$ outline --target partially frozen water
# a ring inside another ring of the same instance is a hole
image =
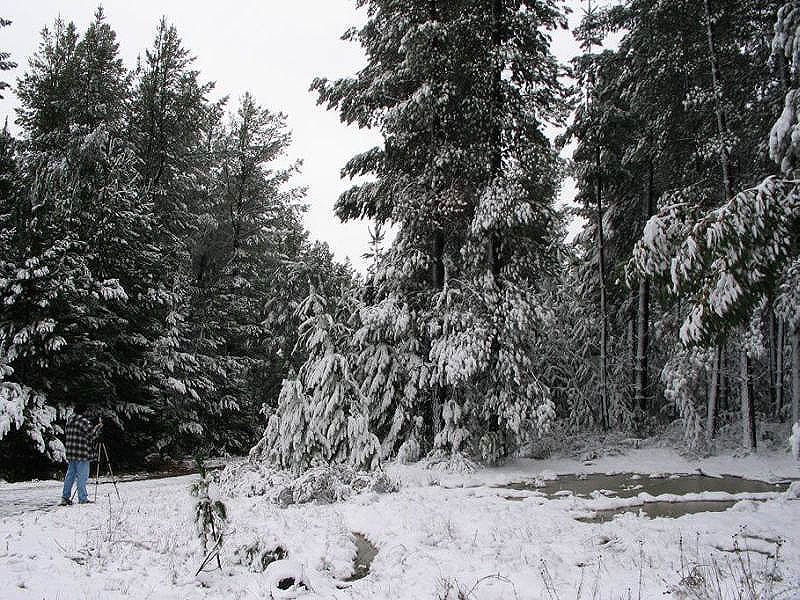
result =
[[[684,515],[705,512],[723,512],[734,505],[735,501],[703,501],[665,502],[659,501],[637,506],[623,507],[615,509],[593,511],[593,516],[576,518],[579,521],[589,523],[600,523],[613,520],[615,516],[626,513],[640,514],[649,518],[676,518]]]
[[[663,494],[674,494],[678,495],[707,492],[748,493],[779,492],[788,489],[788,482],[770,483],[733,476],[714,477],[706,475],[692,474],[673,475],[662,477],[651,477],[627,473],[612,475],[601,474],[581,475],[560,475],[558,479],[545,481],[531,480],[511,483],[499,487],[504,489],[537,491],[551,497],[570,492],[578,496],[589,497],[596,491],[601,491],[604,495],[623,498],[634,497],[643,492],[656,496]]]
[[[749,493],[781,492],[787,490],[790,481],[771,483],[734,476],[715,477],[699,474],[679,474],[651,477],[627,473],[614,475],[597,474],[587,475],[562,475],[553,480],[537,480],[516,482],[498,487],[520,491],[536,491],[550,498],[572,494],[583,497],[601,494],[608,497],[629,498],[645,493],[655,496],[666,494],[679,496],[709,492],[725,492],[730,494]],[[617,515],[625,513],[641,514],[650,518],[676,518],[687,514],[724,511],[734,505],[735,501],[662,501],[648,502],[643,505],[622,507],[614,509],[594,511],[593,516],[578,518],[582,522],[595,523],[610,521]],[[509,500],[523,500],[521,496],[504,496]]]
[[[357,532],[353,532],[357,549],[357,553],[354,562],[354,567],[353,574],[344,581],[351,582],[364,578],[370,571],[371,565],[378,551],[377,547],[373,544],[362,534]]]

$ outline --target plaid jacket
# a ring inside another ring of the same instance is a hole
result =
[[[69,462],[76,461],[89,461],[94,454],[94,449],[97,439],[97,433],[93,431],[93,427],[89,420],[82,416],[77,415],[73,415],[67,424],[65,429],[66,441],[65,445],[66,451],[66,457]]]

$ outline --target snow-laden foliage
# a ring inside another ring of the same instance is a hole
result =
[[[787,91],[780,116],[775,122],[769,134],[769,148],[770,156],[780,167],[783,174],[790,175],[798,166],[798,144],[800,140],[800,99],[796,86]],[[773,62],[781,69],[788,67],[790,81],[797,82],[800,78],[800,3],[791,0],[778,9],[771,46]]]
[[[432,450],[455,457],[475,454],[492,463],[509,455],[526,439],[545,431],[554,414],[547,387],[539,380],[530,354],[540,329],[536,281],[550,233],[551,207],[560,173],[558,159],[543,133],[545,122],[560,122],[565,107],[560,68],[544,42],[548,32],[565,21],[555,1],[489,3],[415,1],[406,4],[376,0],[368,2],[369,20],[363,28],[350,30],[344,38],[359,42],[366,52],[366,66],[354,77],[333,81],[318,79],[313,84],[321,102],[339,110],[342,121],[380,129],[385,144],[354,156],[343,169],[350,177],[372,174],[375,178],[355,185],[338,199],[336,211],[344,219],[372,217],[380,224],[392,222],[398,231],[394,241],[370,269],[353,341],[359,357],[352,372],[370,406],[369,425],[378,437],[384,457],[399,451],[404,461]]]
[[[414,430],[420,430],[414,419],[420,400],[420,390],[425,390],[429,384],[430,368],[420,355],[421,343],[411,309],[396,293],[373,305],[361,306],[356,316],[358,323],[351,340],[354,377],[360,382],[360,390],[367,403],[366,412],[369,416],[369,421],[362,419],[361,423],[375,431],[381,444],[381,458],[392,457],[399,447],[414,439]],[[414,448],[412,441],[403,452],[405,457],[419,455],[419,450]]]
[[[800,257],[795,257],[785,268],[783,272],[780,276],[781,282],[778,292],[776,302],[776,312],[780,317],[784,319],[789,327],[796,326],[800,321]]]
[[[483,289],[447,288],[439,299],[442,318],[431,322],[431,337],[434,341],[430,351],[433,377],[455,392],[443,405],[443,426],[434,443],[437,447],[454,451],[471,451],[469,443],[474,444],[483,460],[495,462],[532,437],[545,433],[554,417],[554,408],[548,388],[538,379],[535,362],[536,333],[543,323],[537,310],[539,300],[527,290],[507,284],[500,291],[487,279]],[[493,424],[488,431],[482,431],[481,422]]]
[[[665,282],[672,294],[689,298],[688,313],[681,330],[681,340],[687,344],[710,342],[728,333],[732,326],[747,320],[764,295],[772,294],[780,283],[779,276],[787,262],[796,252],[792,240],[800,221],[800,203],[793,165],[800,138],[796,134],[796,88],[799,54],[794,46],[799,23],[797,2],[789,2],[779,10],[771,47],[773,56],[790,74],[782,112],[775,122],[768,137],[770,156],[780,167],[782,175],[763,178],[756,186],[735,193],[714,210],[704,210],[712,201],[701,186],[688,187],[661,199],[662,209],[649,222],[634,252],[631,269],[637,276],[652,277]]]
[[[310,271],[323,287],[352,278],[349,267],[337,265],[325,244],[309,242],[301,220],[303,189],[290,186],[298,164],[278,168],[291,141],[285,116],[262,109],[248,93],[226,117],[225,101],[210,102],[213,84],[203,82],[175,28],[162,19],[152,44],[132,73],[122,64],[116,35],[100,9],[84,32],[59,19],[43,31],[41,42],[18,83],[20,140],[4,129],[0,135],[0,354],[2,365],[3,404],[0,431],[1,455],[59,454],[55,439],[61,419],[75,402],[85,404],[109,423],[107,443],[133,463],[150,453],[173,454],[202,446],[216,452],[244,451],[260,433],[259,410],[265,403],[273,405],[284,376],[304,361],[304,354],[291,355],[298,337],[294,309],[305,295]]]
[[[0,378],[0,440],[8,434],[12,428],[23,431],[33,444],[38,452],[45,454],[54,462],[60,462],[65,460],[65,449],[62,441],[55,436],[63,432],[55,423],[57,415],[56,410],[47,404],[45,396],[19,384],[6,382]]]
[[[777,273],[793,250],[792,237],[800,218],[800,197],[794,183],[770,176],[754,188],[741,192],[719,207],[698,218],[693,215],[695,202],[681,202],[693,190],[682,191],[681,196],[661,199],[668,205],[649,221],[634,251],[632,264],[638,274],[666,281],[671,293],[689,300],[689,312],[681,329],[681,339],[687,344],[708,341],[732,323],[749,317],[754,307],[774,284]]]
[[[338,318],[337,306],[329,301],[312,285],[306,298],[297,308],[297,315],[301,324],[298,345],[302,345],[308,357],[295,377],[284,379],[276,411],[268,417],[268,423],[262,439],[257,448],[265,459],[283,468],[302,468],[318,462],[349,463],[358,468],[376,466],[380,455],[380,441],[371,431],[367,401],[352,376],[347,353],[347,342],[352,332]],[[348,302],[343,294],[339,301]]]
[[[683,422],[684,440],[688,448],[695,450],[702,448],[705,444],[704,407],[703,384],[706,380],[711,367],[709,352],[694,348],[682,352],[668,360],[662,370],[660,375],[665,388],[664,392],[666,400],[675,405],[678,413]]]
[[[216,475],[216,479],[222,491],[229,496],[263,496],[281,506],[311,502],[324,503],[337,502],[363,492],[386,493],[396,492],[400,485],[381,470],[365,471],[356,470],[346,465],[318,464],[310,467],[301,473],[278,469],[263,459],[255,449],[247,462],[228,466],[221,474]]]

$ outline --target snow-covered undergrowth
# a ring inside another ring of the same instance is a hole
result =
[[[313,467],[298,475],[285,470],[277,470],[265,463],[247,461],[229,466],[215,476],[222,492],[229,496],[264,496],[281,506],[313,502],[324,503],[340,502],[362,492],[389,493],[399,490],[399,483],[382,470],[370,472],[358,471],[339,465],[321,465]]]
[[[557,473],[691,472],[724,473],[768,479],[800,475],[789,453],[691,460],[664,449],[647,449],[596,459],[591,467],[573,459],[527,460],[467,474],[433,472],[418,465],[391,465],[386,471],[403,483],[396,493],[361,492],[334,503],[313,502],[282,507],[265,495],[232,494],[225,501],[229,522],[221,554],[222,569],[194,575],[204,556],[192,526],[193,499],[188,492],[192,477],[120,484],[124,504],[105,496],[96,505],[65,507],[0,519],[0,599],[114,600],[124,598],[167,600],[300,598],[431,600],[493,600],[590,599],[594,600],[693,598],[691,585],[701,575],[712,581],[714,560],[734,587],[739,557],[750,562],[750,573],[757,584],[772,576],[774,598],[790,598],[800,587],[800,503],[796,493],[776,494],[761,502],[741,500],[729,511],[688,515],[675,519],[649,519],[624,513],[611,522],[586,523],[575,520],[603,498],[545,497],[531,493],[517,501],[506,500],[509,490],[493,486],[514,481],[552,478]],[[353,531],[362,533],[379,549],[366,578],[348,583],[356,553]],[[53,500],[57,501],[59,486],[52,482]]]

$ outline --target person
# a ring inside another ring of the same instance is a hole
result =
[[[99,432],[102,427],[102,419],[94,427],[83,413],[83,407],[79,405],[74,408],[73,414],[69,419],[65,428],[66,443],[65,444],[68,467],[65,477],[60,505],[71,505],[72,487],[77,482],[78,503],[83,504],[90,503],[86,489],[90,468],[90,458],[98,439]]]

